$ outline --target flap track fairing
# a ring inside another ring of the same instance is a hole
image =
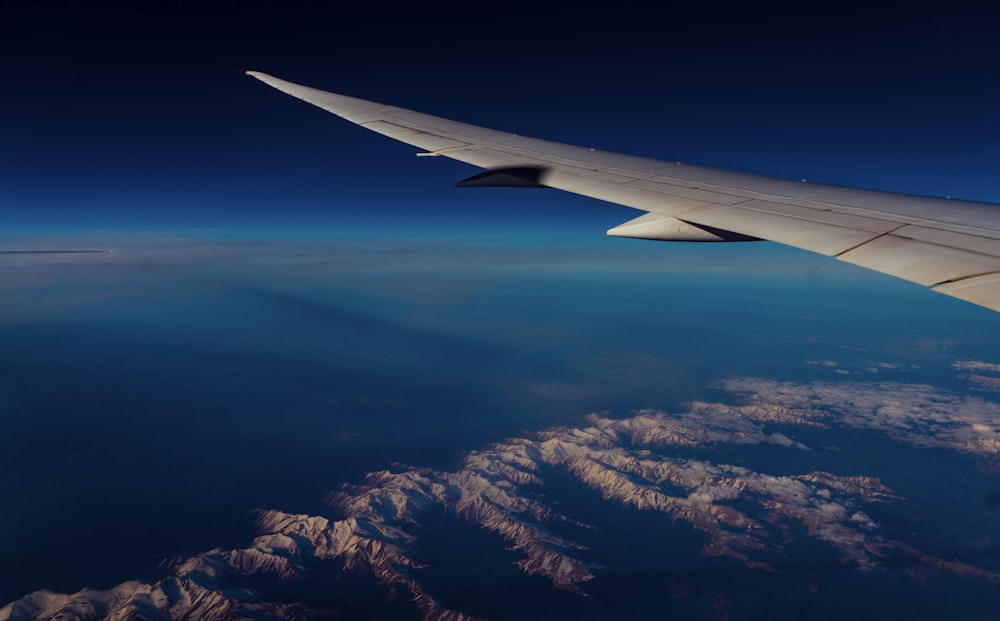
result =
[[[656,213],[647,213],[634,219],[630,220],[607,231],[608,236],[665,241],[710,242],[726,242],[759,241],[761,239],[716,228],[693,223]]]

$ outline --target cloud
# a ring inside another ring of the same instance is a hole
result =
[[[965,361],[959,361],[952,364],[952,367],[958,370],[984,372],[995,374],[1000,374],[1000,364],[991,363],[983,361],[967,360]]]
[[[890,382],[868,383],[855,382],[835,383],[815,382],[811,383],[787,382],[758,378],[734,378],[721,381],[721,386],[728,391],[745,396],[746,404],[735,407],[736,411],[755,420],[789,424],[834,425],[879,431],[896,440],[920,447],[946,448],[992,459],[1000,455],[1000,404],[973,396],[958,395],[927,385]]]
[[[1000,391],[1000,364],[991,363],[982,361],[974,361],[973,360],[956,362],[951,366],[957,370],[970,372],[960,375],[976,388],[980,390],[991,391]]]

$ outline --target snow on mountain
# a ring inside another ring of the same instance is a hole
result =
[[[80,621],[96,619],[115,621],[194,619],[209,621],[228,621],[232,619],[289,619],[304,618],[305,608],[297,604],[262,603],[255,601],[255,594],[248,590],[225,589],[223,583],[211,582],[204,584],[195,577],[175,576],[153,584],[131,581],[106,591],[86,589],[72,595],[64,595],[43,591],[37,592],[0,609],[0,619],[15,621],[38,619],[57,621]]]
[[[312,611],[301,605],[266,601],[266,593],[248,586],[248,578],[272,578],[277,580],[294,581],[304,578],[314,560],[340,560],[342,570],[373,574],[381,584],[405,588],[425,618],[446,621],[472,620],[470,616],[444,609],[425,593],[406,570],[422,566],[409,558],[400,546],[412,543],[412,537],[391,526],[353,518],[331,521],[319,516],[294,515],[276,511],[263,511],[258,518],[260,533],[248,548],[229,550],[216,549],[189,558],[175,565],[175,576],[154,583],[128,582],[107,591],[84,590],[72,595],[37,592],[0,609],[0,621],[18,621],[32,619],[67,621],[98,619],[116,620],[137,619],[204,619],[214,621],[237,619],[304,619],[312,617]]]
[[[406,592],[425,619],[459,620],[472,618],[440,604],[421,582],[422,563],[415,552],[419,525],[444,513],[501,536],[521,557],[516,565],[527,574],[544,577],[556,588],[578,592],[600,569],[582,557],[583,545],[557,533],[579,532],[588,517],[562,514],[548,482],[553,477],[573,480],[596,491],[606,502],[640,511],[662,513],[666,521],[686,523],[705,534],[703,556],[735,558],[750,567],[766,567],[766,558],[785,549],[787,526],[798,525],[811,537],[829,544],[843,562],[866,572],[881,568],[884,556],[907,556],[939,570],[999,580],[996,575],[957,561],[942,561],[885,536],[866,510],[875,503],[903,501],[876,477],[839,475],[818,471],[779,476],[735,465],[679,456],[678,449],[726,444],[765,444],[796,451],[809,449],[772,428],[777,423],[820,427],[841,419],[830,412],[843,412],[848,425],[884,428],[876,413],[910,425],[931,425],[934,434],[914,439],[899,429],[886,432],[925,446],[945,446],[979,453],[995,451],[988,442],[969,445],[969,438],[990,439],[994,429],[976,429],[997,412],[966,400],[951,404],[918,388],[879,387],[878,397],[827,385],[809,387],[758,380],[732,380],[726,385],[735,392],[752,395],[740,406],[698,403],[675,415],[646,409],[625,420],[590,414],[583,427],[554,429],[497,443],[468,453],[453,472],[407,467],[370,473],[361,484],[346,486],[328,496],[329,504],[341,519],[268,511],[258,513],[259,534],[245,549],[211,550],[174,564],[173,575],[155,583],[127,582],[107,591],[84,590],[70,596],[38,591],[0,609],[0,621],[99,619],[228,619],[309,618],[316,611],[269,596],[266,581],[294,583],[331,570],[369,575],[382,586]],[[923,408],[931,423],[906,408]]]

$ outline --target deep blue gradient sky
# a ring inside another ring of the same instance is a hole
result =
[[[630,210],[556,193],[456,190],[451,184],[475,171],[462,163],[414,158],[413,149],[368,133],[273,91],[242,74],[252,68],[311,85],[529,135],[668,159],[792,178],[989,201],[1000,200],[994,181],[1000,138],[992,77],[1000,60],[990,17],[953,3],[938,8],[842,2],[818,8],[750,4],[740,7],[694,3],[648,7],[618,2],[599,11],[572,4],[365,3],[283,2],[214,3],[211,10],[196,2],[42,2],[5,2],[0,28],[0,51],[5,59],[0,194],[4,231],[205,229],[240,234],[442,233],[506,230],[591,231],[597,244],[605,229],[633,216]]]

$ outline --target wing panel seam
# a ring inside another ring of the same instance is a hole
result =
[[[990,270],[992,271],[987,271],[963,276],[942,281],[928,286],[931,287],[936,287],[948,284],[956,284],[966,280],[992,275],[1000,275],[1000,270]]]
[[[909,225],[907,224],[903,224],[898,227],[889,231],[877,235],[867,240],[846,249],[832,256],[839,259],[843,255],[882,238],[887,236],[891,236],[894,232]]]

